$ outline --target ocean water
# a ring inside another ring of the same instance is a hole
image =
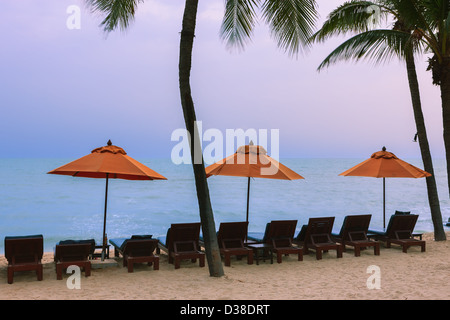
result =
[[[0,159],[0,254],[4,253],[4,236],[43,234],[45,250],[51,251],[59,240],[94,238],[101,243],[105,194],[105,180],[46,174],[51,170],[74,159]],[[298,230],[310,217],[331,216],[336,217],[334,229],[339,229],[345,216],[353,214],[372,214],[371,228],[381,229],[383,222],[382,179],[359,177],[343,177],[338,174],[366,159],[280,159],[283,163],[306,178],[293,181],[262,179],[251,179],[249,226],[250,232],[262,232],[269,220],[298,219]],[[189,164],[175,165],[168,159],[136,159],[169,179],[164,181],[134,181],[111,179],[109,183],[107,221],[107,238],[128,237],[135,234],[165,235],[170,223],[200,222],[192,168]],[[386,178],[386,222],[395,210],[408,211],[420,215],[415,231],[433,231],[427,196],[425,179]],[[218,176],[212,176],[208,180],[216,227],[222,222],[244,221],[246,216],[247,178]],[[434,163],[443,219],[445,223],[450,216],[450,202],[446,185],[445,160],[435,158]],[[404,159],[414,165],[423,168],[421,159]]]

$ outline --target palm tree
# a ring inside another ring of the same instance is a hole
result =
[[[212,276],[220,277],[224,274],[215,229],[214,217],[210,199],[203,158],[201,163],[196,163],[199,158],[198,153],[202,150],[195,150],[194,146],[202,145],[192,140],[197,137],[195,124],[196,118],[194,105],[191,92],[190,79],[192,52],[195,33],[198,0],[186,0],[180,37],[179,70],[179,85],[181,102],[186,128],[190,135],[190,148],[203,234],[205,242],[205,248],[210,274]],[[261,0],[226,0],[226,19],[228,27],[225,38],[229,39],[231,44],[235,40],[243,39],[250,36],[255,20],[255,7],[262,6],[266,21],[270,22],[271,29],[278,41],[278,45],[293,53],[297,52],[312,34],[311,28],[316,17],[315,4],[314,0],[266,0],[261,4]],[[101,24],[106,32],[110,32],[118,28],[126,29],[134,18],[138,3],[144,0],[85,0],[94,12],[99,12],[106,15]]]
[[[353,0],[345,3],[333,11],[320,29],[312,38],[316,41],[324,41],[332,36],[352,32],[357,34],[342,44],[326,57],[320,65],[319,70],[339,61],[353,59],[358,60],[364,57],[373,59],[377,62],[381,62],[396,56],[405,61],[412,102],[413,110],[424,168],[432,176],[426,178],[428,198],[436,240],[445,240],[446,236],[444,230],[432,160],[428,142],[425,124],[421,104],[421,100],[414,59],[414,52],[421,52],[424,48],[415,30],[414,24],[410,23],[411,15],[411,9],[406,0],[379,0],[374,2]],[[393,17],[395,22],[393,29],[374,29],[374,20],[378,22]]]
[[[429,65],[428,70],[432,71],[433,84],[439,85],[441,93],[441,97],[443,116],[443,126],[444,130],[443,134],[446,153],[448,186],[450,194],[450,46],[450,2],[447,0],[408,0],[412,17],[416,20],[414,31],[415,35],[426,47],[427,51],[434,55],[429,60]]]

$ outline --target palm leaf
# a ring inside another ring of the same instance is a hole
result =
[[[373,30],[361,33],[347,40],[326,57],[317,69],[320,70],[339,61],[348,60],[354,60],[369,59],[377,63],[385,62],[395,57],[402,57],[410,50],[417,51],[418,45],[412,36],[408,33],[395,30],[379,29],[381,30]]]
[[[322,42],[334,36],[341,35],[350,32],[359,33],[368,31],[373,25],[374,14],[380,14],[381,16],[376,18],[386,17],[387,12],[391,12],[385,4],[382,8],[379,3],[368,1],[358,1],[352,0],[341,5],[329,14],[321,29],[316,33],[314,35],[311,40],[314,41]],[[379,9],[376,13],[372,8],[377,8]]]
[[[226,0],[224,17],[222,23],[220,34],[222,39],[231,47],[235,46],[242,49],[250,39],[253,29],[255,25],[256,17],[255,7],[259,7],[259,0]]]
[[[92,12],[102,14],[106,16],[99,26],[102,26],[105,32],[110,32],[114,30],[118,27],[122,30],[125,30],[134,19],[135,14],[137,5],[139,2],[143,2],[143,0],[85,0],[87,4],[91,9]]]
[[[313,30],[317,17],[316,4],[314,0],[266,0],[262,7],[263,13],[263,17],[268,24],[271,30],[272,36],[276,39],[278,46],[286,51],[291,55],[298,53],[301,48],[310,45],[310,39],[313,34]]]

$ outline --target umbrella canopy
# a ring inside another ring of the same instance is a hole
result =
[[[253,141],[249,143],[251,144],[239,147],[234,154],[218,162],[207,167],[206,170],[207,177],[214,175],[246,177],[289,180],[304,179],[303,177],[279,162],[267,155],[267,151],[261,146],[253,145]]]
[[[53,170],[47,173],[54,174],[68,175],[80,177],[99,178],[115,178],[131,180],[166,180],[166,178],[158,173],[130,157],[127,154],[122,148],[112,145],[111,141],[108,141],[108,145],[103,147],[96,148],[89,154]]]
[[[261,146],[253,145],[253,141],[249,143],[251,144],[239,147],[234,154],[216,163],[209,166],[205,169],[207,177],[214,175],[232,176],[243,177],[248,177],[247,202],[247,211],[246,220],[248,223],[249,205],[250,178],[260,178],[273,179],[290,180],[303,179],[305,178],[267,155],[267,151]]]
[[[47,173],[52,174],[69,175],[78,177],[99,178],[106,178],[105,202],[104,217],[102,261],[104,257],[105,245],[107,200],[108,188],[108,178],[115,178],[133,180],[167,180],[165,177],[130,157],[127,154],[122,148],[113,145],[109,139],[107,146],[97,148],[92,150],[90,154],[64,165]]]
[[[368,177],[383,178],[383,227],[385,227],[385,178],[393,177],[400,178],[422,178],[431,176],[431,174],[404,161],[396,157],[393,153],[387,151],[384,146],[381,151],[373,153],[370,158],[347,170],[340,174],[340,176],[359,176]]]

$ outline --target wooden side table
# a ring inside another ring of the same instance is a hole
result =
[[[268,253],[269,255],[271,263],[272,265],[273,263],[273,248],[270,244],[262,243],[257,243],[253,244],[249,244],[248,247],[252,249],[254,253],[254,257],[256,261],[256,264],[259,265],[259,261],[261,257],[259,255],[259,251],[262,251],[262,257],[264,262],[266,257]]]

